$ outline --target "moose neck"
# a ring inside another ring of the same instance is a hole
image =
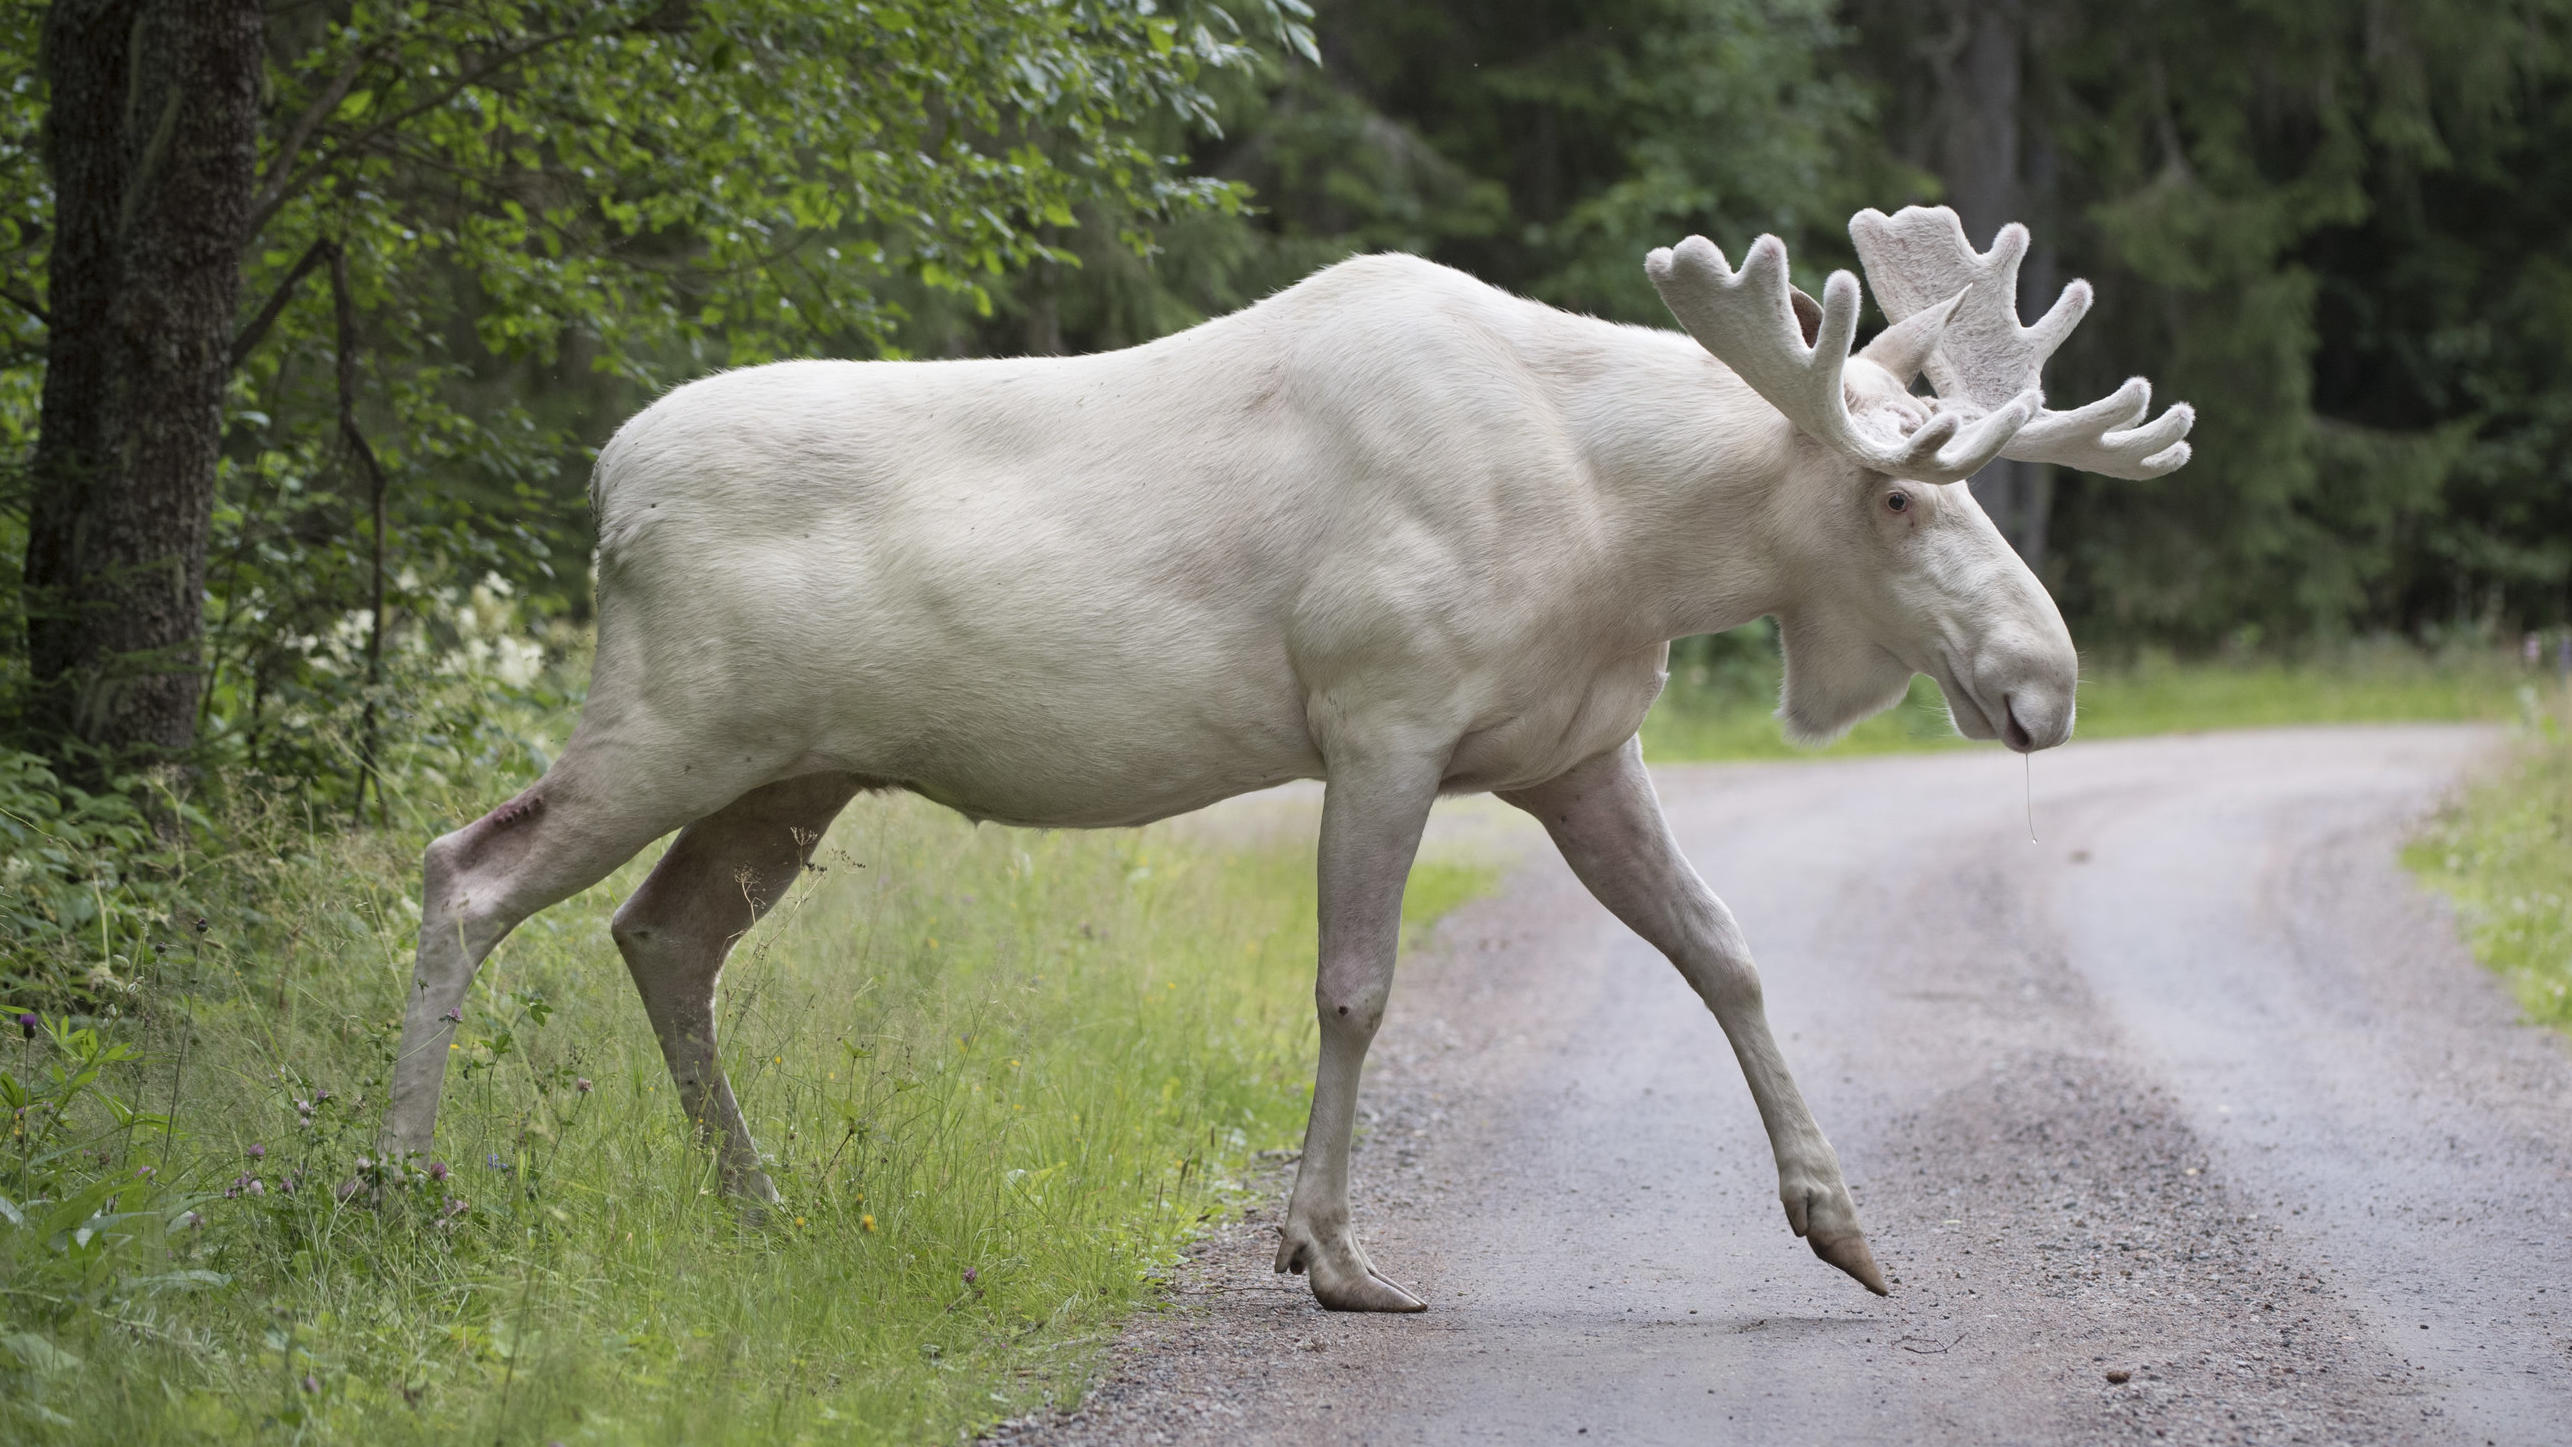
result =
[[[1788,421],[1685,335],[1570,318],[1580,331],[1556,346],[1553,366],[1544,366],[1587,465],[1614,570],[1601,595],[1615,600],[1619,626],[1638,645],[1731,628],[1789,606],[1792,590],[1776,544],[1775,501],[1798,444]]]

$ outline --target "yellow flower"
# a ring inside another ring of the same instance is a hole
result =
[[[806,1218],[798,1215],[795,1219],[795,1224],[799,1227],[806,1225]]]
[[[863,1231],[871,1233],[876,1231],[877,1227],[875,1217],[871,1214],[862,1214],[860,1224]]]

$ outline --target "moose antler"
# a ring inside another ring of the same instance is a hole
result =
[[[1955,212],[1947,208],[1907,207],[1890,217],[1870,208],[1851,219],[1850,234],[1886,317],[1897,324],[1939,303],[1953,305],[1940,340],[1923,367],[1942,399],[1989,407],[2040,386],[2042,367],[2084,316],[2093,299],[2088,283],[2075,279],[2033,327],[2020,325],[2016,297],[2019,265],[2029,244],[2029,233],[2015,222],[2001,228],[1989,253],[1975,253]],[[1999,455],[2018,460],[2053,463],[2116,477],[2138,480],[2163,476],[2189,461],[2193,408],[2176,403],[2148,424],[2150,384],[2137,376],[2106,397],[2070,412],[2041,411],[2010,439]]]
[[[1977,405],[1987,414],[1974,419],[1965,409],[1944,409],[1906,437],[1882,437],[1860,428],[1848,412],[1842,382],[1859,311],[1859,284],[1847,271],[1834,272],[1825,284],[1818,325],[1808,332],[1799,319],[1782,241],[1764,234],[1750,248],[1738,273],[1731,269],[1717,246],[1697,235],[1647,256],[1646,272],[1672,312],[1695,339],[1803,432],[1875,471],[1927,483],[1959,482],[1991,462],[2040,410],[2041,394],[2031,388],[2020,395]]]

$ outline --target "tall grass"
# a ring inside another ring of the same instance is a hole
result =
[[[21,1089],[0,1223],[0,1440],[36,1442],[876,1442],[944,1438],[1079,1390],[1098,1343],[1151,1293],[1198,1221],[1236,1192],[1255,1153],[1293,1144],[1309,1090],[1314,899],[1310,843],[1235,846],[1172,831],[1049,834],[981,827],[903,795],[861,798],[823,844],[817,873],[735,953],[720,1002],[723,1053],[786,1204],[749,1214],[715,1194],[709,1159],[693,1145],[605,921],[651,860],[523,925],[483,967],[453,1056],[433,1166],[404,1176],[368,1161],[416,926],[417,847],[518,781],[453,765],[411,772],[410,826],[378,834],[250,800],[222,820],[223,865],[197,879],[204,922],[158,920],[117,978],[123,1005],[7,1039],[0,1062]],[[1406,903],[1407,930],[1490,885],[1488,869],[1430,859]],[[50,1081],[104,1035],[134,1042],[142,1058],[105,1061],[77,1097]]]
[[[2475,955],[2505,980],[2532,1020],[2572,1030],[2572,736],[2565,724],[2572,696],[2549,687],[2550,703],[2542,706],[2534,688],[2526,693],[2525,729],[2509,765],[2454,800],[2406,849],[2405,862],[2429,884],[2452,897]]]

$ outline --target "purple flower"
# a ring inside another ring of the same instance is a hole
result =
[[[452,1007],[439,1018],[450,1022],[461,1023],[461,1007]]]
[[[977,1282],[978,1274],[975,1268],[967,1267],[962,1274],[963,1283],[969,1286],[973,1285]]]
[[[180,1223],[188,1229],[193,1230],[201,1228],[203,1224],[203,1218],[197,1211],[191,1210],[184,1213]]]
[[[586,1094],[592,1090],[593,1084],[589,1078],[583,1077],[577,1077],[574,1084],[576,1092]]]
[[[17,1022],[25,1039],[33,1040],[40,1023],[39,1017],[33,1013],[21,1012],[17,1017]]]
[[[253,1142],[246,1150],[247,1157],[253,1160],[263,1159],[266,1153],[264,1144]]]
[[[427,1173],[431,1181],[441,1183],[448,1179],[449,1169],[447,1165],[441,1161],[432,1161],[427,1168]]]
[[[265,1188],[263,1182],[257,1178],[252,1177],[243,1189],[247,1194],[253,1197],[259,1197],[265,1195]]]
[[[308,1394],[318,1394],[321,1385],[315,1375],[308,1373],[302,1378],[302,1390]]]
[[[342,1183],[336,1190],[336,1199],[344,1203],[354,1198],[362,1189],[359,1181],[353,1178]]]

